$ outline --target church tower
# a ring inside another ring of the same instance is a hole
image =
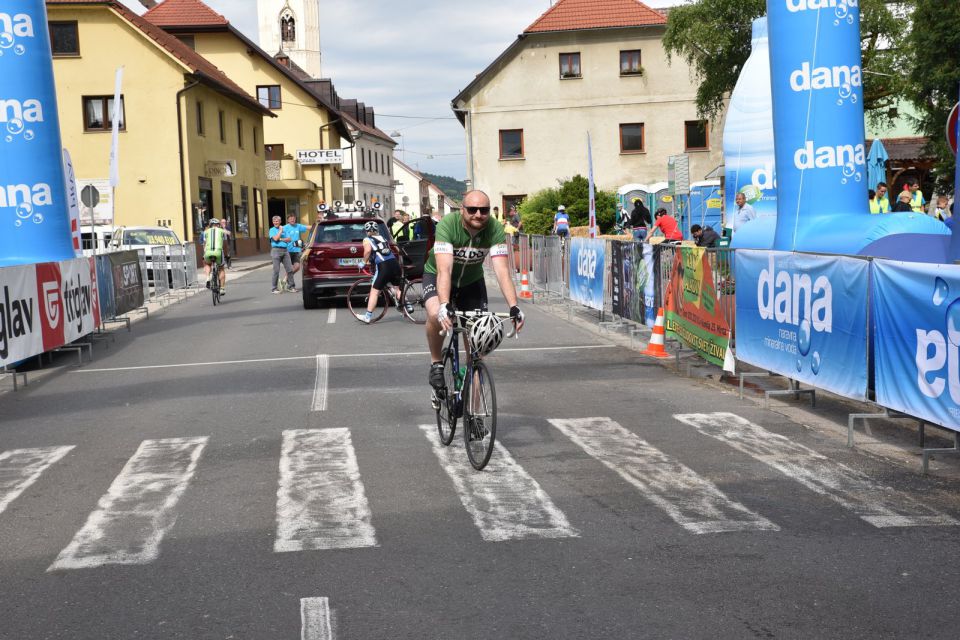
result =
[[[259,39],[261,48],[271,55],[275,55],[281,51],[313,78],[321,78],[320,24],[319,15],[320,0],[258,0]]]

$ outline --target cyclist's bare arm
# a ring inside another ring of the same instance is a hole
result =
[[[452,283],[452,273],[454,262],[452,251],[449,253],[443,253],[437,252],[435,247],[435,256],[437,271],[437,297],[433,299],[438,302],[437,308],[433,314],[427,314],[436,317],[436,313],[439,309],[439,304],[446,304],[450,302],[451,289]],[[452,327],[452,322],[446,317],[438,319],[443,329],[446,330]]]

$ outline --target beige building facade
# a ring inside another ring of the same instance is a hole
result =
[[[503,210],[528,195],[578,174],[587,176],[587,134],[591,137],[594,174],[599,189],[614,190],[627,183],[652,183],[666,180],[668,156],[685,153],[689,155],[691,181],[701,179],[722,162],[721,126],[713,127],[697,118],[695,90],[688,67],[678,59],[669,64],[662,43],[666,18],[634,0],[601,0],[591,3],[586,13],[570,18],[569,6],[584,0],[560,0],[454,99],[452,108],[465,127],[467,150],[467,173],[473,187],[486,191]],[[620,27],[624,8],[635,11],[637,24]]]

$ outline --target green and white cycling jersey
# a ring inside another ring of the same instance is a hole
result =
[[[460,214],[451,214],[444,217],[436,226],[434,247],[429,251],[424,269],[426,273],[437,274],[435,254],[453,254],[454,264],[452,274],[452,286],[457,287],[466,286],[483,278],[483,261],[488,254],[492,257],[507,257],[509,252],[502,223],[491,217],[484,228],[474,236],[470,235],[464,227]]]

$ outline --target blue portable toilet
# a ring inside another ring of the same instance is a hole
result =
[[[618,190],[618,201],[622,208],[628,212],[633,209],[633,200],[639,197],[649,208],[649,189],[648,185],[639,183],[632,183],[621,186]]]
[[[689,225],[698,224],[702,227],[710,227],[720,235],[723,235],[722,222],[722,194],[719,180],[709,180],[691,183],[690,187],[689,206],[688,211],[690,224],[684,227],[685,238],[689,233]]]

